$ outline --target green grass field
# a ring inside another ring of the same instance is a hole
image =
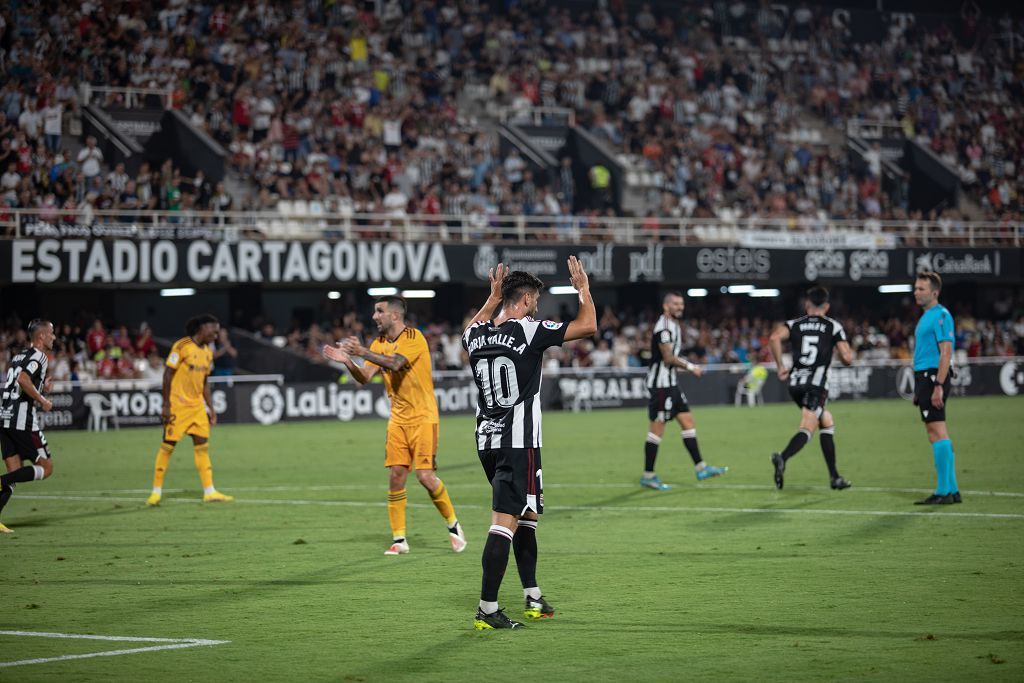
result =
[[[547,510],[540,527],[540,584],[558,616],[516,632],[477,632],[470,629],[480,584],[480,552],[489,522],[490,494],[476,460],[469,417],[443,420],[439,465],[471,544],[465,554],[451,554],[444,527],[425,492],[410,479],[409,556],[383,557],[390,538],[385,505],[386,471],[382,468],[383,421],[216,427],[212,447],[217,486],[238,498],[233,504],[202,506],[189,443],[179,447],[168,475],[164,505],[145,507],[160,430],[50,434],[57,474],[46,482],[21,485],[3,517],[17,534],[0,538],[0,681],[281,681],[628,680],[839,681],[1024,680],[1024,398],[955,399],[949,412],[964,505],[925,509],[910,503],[929,493],[935,477],[923,429],[909,403],[895,401],[834,403],[840,470],[855,487],[833,493],[816,440],[789,463],[786,490],[774,490],[768,454],[786,444],[799,418],[793,406],[698,408],[695,415],[706,459],[732,468],[726,477],[698,485],[676,430],[662,444],[658,470],[676,488],[661,493],[638,488],[646,423],[645,410],[545,415],[544,475]],[[5,663],[168,644],[13,635],[11,631],[227,641],[221,644],[9,666]],[[523,604],[513,559],[500,597],[514,617]]]

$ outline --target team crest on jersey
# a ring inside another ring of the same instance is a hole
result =
[[[555,330],[559,329],[564,323],[560,323],[548,320],[542,321],[542,326],[546,328],[546,329]]]

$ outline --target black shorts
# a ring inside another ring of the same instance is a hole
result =
[[[41,459],[47,459],[51,458],[47,443],[42,431],[36,431],[5,429],[0,428],[0,452],[5,460],[10,457],[19,456],[21,461],[27,460],[35,462]]]
[[[936,383],[937,369],[928,369],[921,371],[915,371],[915,390],[914,403],[919,409],[922,421],[926,423],[946,421],[945,407],[950,399],[951,376],[947,374],[947,378],[943,386],[943,397],[944,403],[943,408],[939,409],[932,405],[932,394]]]
[[[789,390],[790,396],[799,407],[812,411],[819,419],[826,408],[828,393],[826,388],[803,384],[805,385],[790,385]]]
[[[650,421],[668,422],[681,413],[690,412],[686,398],[679,388],[679,386],[667,388],[649,388],[650,397],[648,410]]]
[[[479,450],[478,454],[486,476],[492,487],[492,507],[493,511],[520,517],[530,509],[538,515],[543,513],[543,497],[541,459],[541,452],[539,448],[499,448]]]

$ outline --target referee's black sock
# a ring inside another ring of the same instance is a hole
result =
[[[822,429],[820,433],[820,442],[821,448],[831,479],[835,479],[840,476],[837,470],[836,463],[836,454],[834,440],[834,427]]]
[[[499,525],[491,525],[489,533],[482,554],[482,565],[483,571],[481,595],[481,601],[496,603],[498,599],[498,593],[506,569],[511,544],[513,536],[513,532],[507,528]]]
[[[35,466],[29,465],[19,468],[19,469],[0,476],[0,486],[8,487],[12,484],[33,481],[37,478]]]
[[[538,554],[538,548],[536,534],[537,522],[532,520],[520,520],[513,538],[512,545],[520,578],[523,588],[532,588],[537,586],[536,573]]]
[[[804,447],[809,441],[811,437],[811,433],[806,429],[801,428],[792,438],[789,443],[781,454],[784,461],[792,457]]]

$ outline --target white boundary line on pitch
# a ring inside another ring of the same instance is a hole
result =
[[[294,485],[239,487],[230,487],[224,491],[237,492],[328,491],[333,490],[379,490],[384,484],[332,484],[328,485]],[[630,489],[638,488],[637,484],[621,482],[601,483],[571,483],[557,482],[544,485],[550,489],[561,488]],[[855,486],[841,495],[852,495],[863,492],[876,493],[933,493],[933,488],[911,488]],[[694,483],[694,489],[758,490],[770,491],[776,488],[772,485],[750,484],[731,484],[717,481],[712,483]],[[86,490],[63,490],[51,491],[53,495],[149,494],[151,489],[134,489]],[[963,495],[978,496],[1024,498],[1024,492],[988,491],[961,489]],[[787,487],[788,491],[831,491],[830,487],[809,485],[803,486],[798,485]],[[480,483],[462,484],[458,488],[491,488],[486,484]],[[163,493],[188,493],[187,489],[173,488],[165,488]]]
[[[232,641],[184,638],[128,637],[24,631],[0,631],[0,636],[37,637],[56,639],[72,639],[104,641],[162,643],[161,645],[154,645],[145,647],[106,651],[4,662],[0,662],[0,668],[109,656],[114,656],[156,651],[227,644]]]
[[[955,512],[948,509],[917,512],[912,511],[856,510],[786,508],[744,508],[689,506],[632,506],[579,505],[575,506],[549,506],[548,510],[640,513],[645,512],[695,512],[754,513],[844,515],[911,517],[943,517],[1024,520],[1024,514],[1008,513]],[[385,507],[387,502],[315,500],[259,499],[235,499],[234,504],[345,507]],[[144,503],[143,498],[104,496],[65,496],[30,494],[31,495],[16,495],[16,499],[64,501]],[[201,497],[164,499],[161,503],[188,504],[202,504]],[[487,506],[460,503],[459,508],[478,509],[487,509]],[[433,508],[431,504],[410,503],[408,507],[421,508]]]

